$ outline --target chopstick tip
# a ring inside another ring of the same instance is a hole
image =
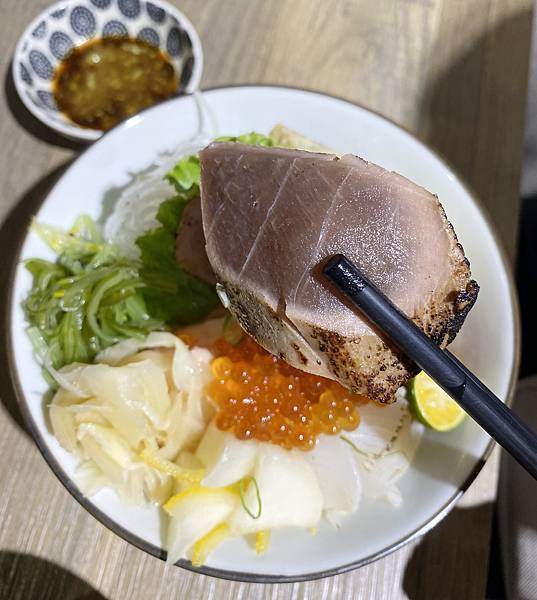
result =
[[[339,253],[327,258],[321,268],[324,275],[330,277],[331,274],[337,271],[340,267],[346,260],[343,254]]]

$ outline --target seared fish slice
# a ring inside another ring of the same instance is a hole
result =
[[[205,240],[203,232],[200,197],[193,197],[184,209],[180,220],[176,235],[176,240],[175,253],[177,261],[184,270],[191,274],[208,283],[215,284],[216,282],[215,276],[206,254],[205,245]]]
[[[339,300],[316,278],[314,270],[324,258],[340,252],[346,254],[394,303],[418,324],[437,344],[444,346],[453,340],[478,295],[478,285],[471,279],[469,264],[437,197],[401,176],[349,154],[339,159],[333,155],[229,143],[213,143],[200,153],[202,214],[207,256],[230,301],[230,308],[244,329],[265,348],[297,368],[337,380],[346,387],[382,403],[392,402],[397,389],[416,373],[415,367],[363,320]]]

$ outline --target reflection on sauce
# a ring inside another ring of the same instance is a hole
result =
[[[95,129],[108,130],[122,120],[157,102],[170,97],[178,88],[178,77],[168,57],[159,49],[142,40],[116,37],[92,40],[74,49],[60,64],[55,73],[53,89],[58,108],[73,121],[82,126]]]

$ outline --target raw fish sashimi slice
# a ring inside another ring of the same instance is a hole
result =
[[[230,308],[246,331],[266,349],[298,368],[337,380],[348,388],[383,403],[392,402],[396,389],[415,374],[415,368],[388,341],[380,337],[367,321],[358,317],[317,279],[313,271],[322,260],[336,253],[345,253],[394,303],[418,324],[438,345],[445,346],[453,340],[477,296],[479,286],[471,279],[469,264],[437,197],[405,178],[349,154],[340,159],[334,155],[229,143],[212,143],[200,153],[202,217],[208,258],[230,301]]]

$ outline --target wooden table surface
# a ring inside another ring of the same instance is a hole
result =
[[[533,0],[176,0],[201,34],[205,55],[203,86],[259,82],[276,83],[317,89],[356,101],[395,120],[443,153],[469,182],[488,209],[511,256],[515,251],[518,210],[518,190]],[[0,347],[0,598],[219,599],[356,598],[393,600],[400,597],[435,599],[484,597],[498,456],[494,456],[451,514],[429,534],[382,560],[352,573],[315,582],[267,586],[228,582],[200,576],[166,565],[127,544],[87,514],[53,476],[22,424],[7,373],[5,345]],[[0,247],[2,305],[6,302],[7,279],[14,246],[36,204],[80,148],[52,135],[23,109],[16,97],[9,74],[11,54],[20,33],[34,16],[49,3],[44,0],[1,0],[0,61],[6,86],[0,102]]]

